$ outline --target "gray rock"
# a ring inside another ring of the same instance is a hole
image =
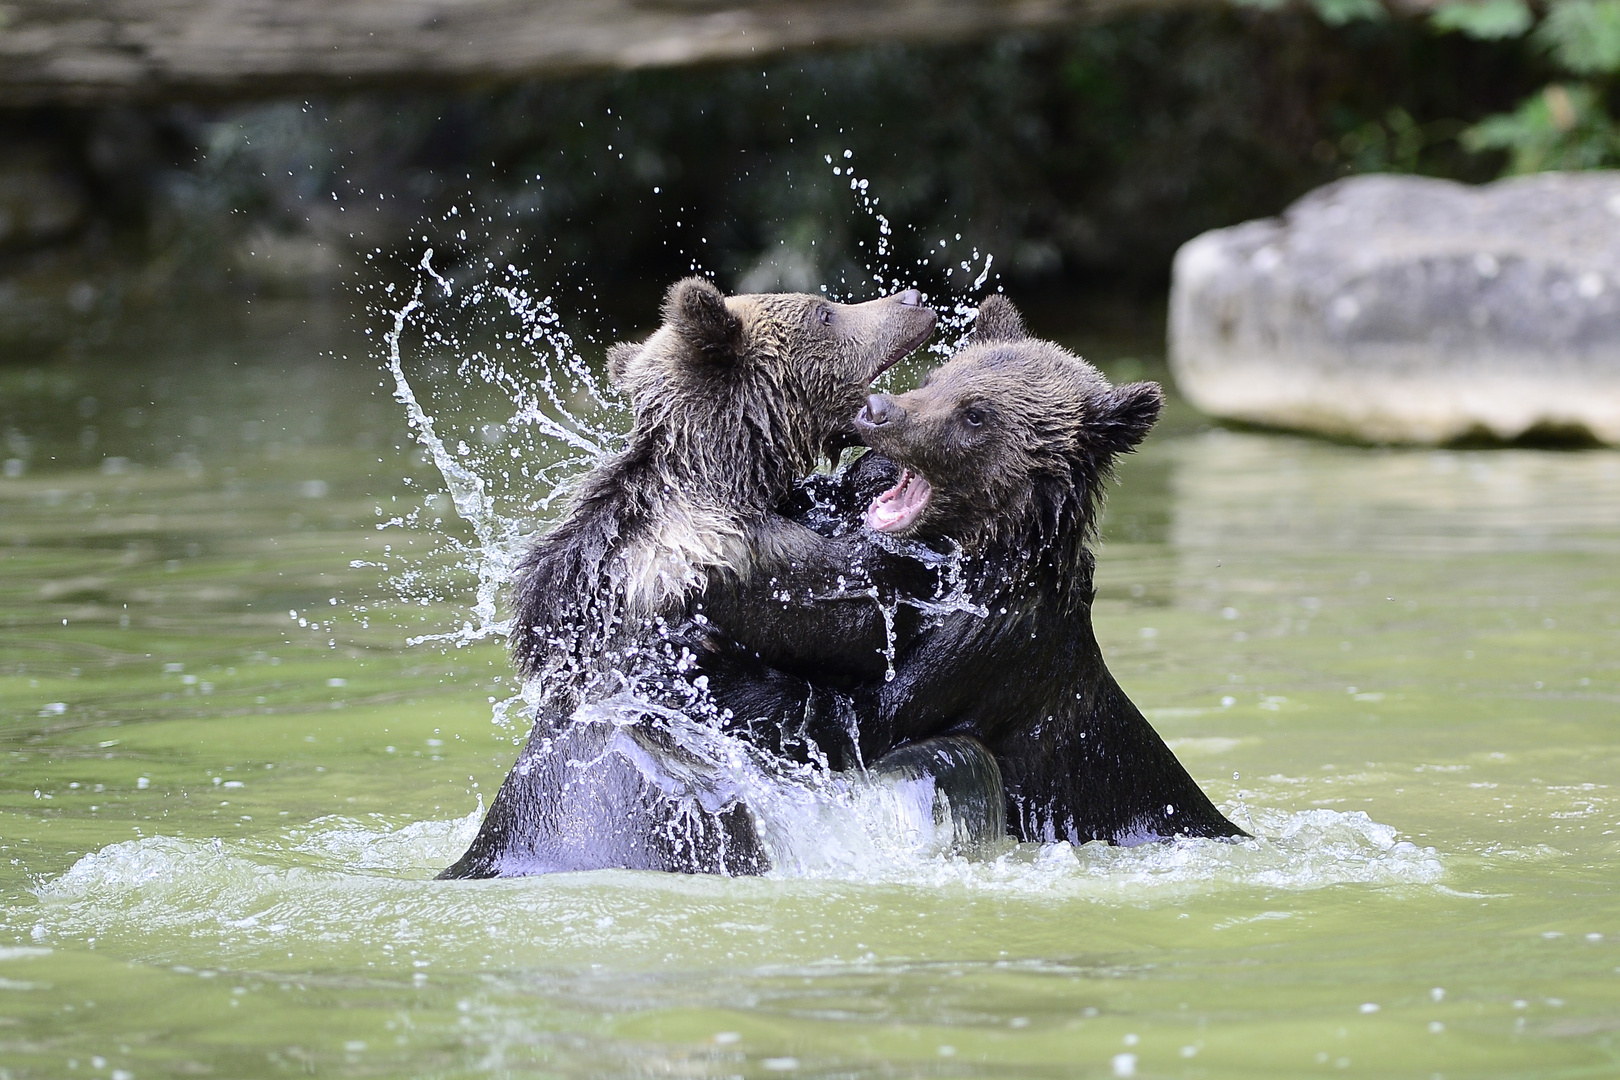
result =
[[[1218,417],[1379,441],[1444,442],[1478,434],[1509,440],[1534,430],[1583,431],[1605,442],[1620,444],[1620,172],[1542,174],[1473,187],[1429,178],[1377,175],[1342,180],[1306,195],[1281,216],[1206,233],[1183,246],[1175,258],[1170,308],[1170,357],[1177,383],[1193,404]]]

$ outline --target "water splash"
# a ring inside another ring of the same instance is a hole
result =
[[[510,623],[498,615],[499,591],[510,582],[525,541],[543,522],[543,516],[574,477],[611,450],[628,418],[615,392],[603,386],[564,328],[550,296],[536,296],[527,285],[527,273],[509,262],[503,270],[486,261],[481,278],[458,295],[455,284],[433,265],[434,248],[428,247],[416,268],[421,272],[402,306],[384,310],[391,324],[384,337],[386,367],[413,434],[442,480],[456,516],[472,530],[471,544],[441,526],[443,520],[424,521],[420,511],[389,520],[378,528],[431,529],[434,544],[447,546],[456,557],[455,567],[476,579],[468,619],[455,629],[411,637],[410,644],[435,642],[459,646],[510,634]],[[438,419],[423,406],[407,372],[402,343],[408,332],[421,341],[424,360],[448,354],[465,384],[494,391],[495,402],[478,402],[465,426],[473,429],[451,449],[438,431]],[[408,604],[454,599],[439,590],[444,581],[427,555],[412,558],[390,550],[393,586]],[[491,404],[511,410],[502,422],[486,420]],[[424,298],[430,282],[449,309]]]
[[[543,527],[572,480],[618,446],[631,418],[625,399],[601,377],[600,357],[589,359],[567,331],[553,296],[533,288],[530,271],[510,260],[485,257],[449,270],[441,269],[435,247],[425,246],[400,305],[398,284],[382,287],[374,309],[387,320],[385,363],[416,439],[442,480],[454,514],[472,530],[470,542],[446,525],[430,492],[419,509],[387,519],[378,528],[409,530],[430,542],[390,547],[385,558],[397,596],[411,607],[459,606],[462,574],[474,580],[465,619],[454,629],[417,635],[411,642],[461,646],[510,633],[511,626],[497,614],[499,592],[511,576],[524,539]],[[961,293],[929,300],[940,313],[940,333],[926,351],[946,356],[961,344],[977,314],[976,297],[991,280],[994,256],[974,248],[967,259],[953,255],[950,240],[909,268],[894,265],[893,225],[869,180],[856,174],[853,152],[846,149],[837,163],[825,156],[834,176],[849,187],[852,211],[867,216],[877,227],[877,244],[866,270],[866,286],[850,293],[897,292],[944,267],[946,280],[960,283]],[[442,220],[463,247],[480,214],[455,206]],[[429,372],[436,400],[431,409],[424,404],[410,373]],[[500,230],[494,213],[483,224],[492,236]],[[446,367],[454,371],[460,385],[445,385]],[[883,376],[885,386],[901,375],[893,368]],[[490,421],[491,412],[508,414],[504,420]],[[451,554],[448,568],[436,552]]]
[[[823,159],[837,181],[846,182],[858,209],[878,226],[874,260],[865,267],[868,279],[880,294],[914,286],[919,276],[930,276],[936,271],[935,258],[942,260],[946,281],[955,284],[958,272],[965,283],[969,274],[975,274],[971,282],[949,297],[932,297],[924,290],[924,300],[934,306],[939,315],[939,331],[925,352],[946,358],[960,348],[979,312],[976,300],[991,279],[995,255],[972,246],[968,259],[950,255],[953,240],[940,238],[935,253],[918,259],[914,267],[901,269],[893,264],[894,249],[892,239],[895,229],[889,218],[880,211],[881,197],[871,186],[870,180],[857,174],[853,151],[846,148],[837,160],[829,153]],[[893,368],[878,379],[877,388],[888,389],[901,372]],[[954,243],[962,242],[961,233],[956,233]]]
[[[418,530],[459,556],[459,568],[476,578],[468,618],[452,631],[424,633],[409,640],[459,646],[513,632],[498,610],[499,591],[512,579],[528,537],[544,526],[548,509],[571,481],[616,448],[629,421],[627,403],[575,346],[551,297],[533,288],[529,272],[508,261],[441,272],[428,246],[403,304],[384,304],[391,327],[385,335],[386,366],[417,442],[442,479],[455,515],[473,534],[468,542],[442,521],[411,514],[381,525]],[[612,644],[611,664],[602,663],[603,649],[589,648],[580,675],[591,688],[572,724],[609,723],[626,734],[611,744],[631,758],[636,727],[651,725],[679,754],[646,770],[646,780],[672,793],[696,816],[739,801],[751,809],[774,864],[789,873],[812,874],[853,867],[889,867],[901,858],[892,843],[924,847],[937,857],[942,830],[932,795],[871,782],[864,774],[833,775],[823,766],[777,761],[727,732],[711,701],[671,701],[666,690],[681,665],[655,633],[649,645],[617,632],[617,607],[580,609],[593,625],[572,628],[580,642]],[[876,604],[884,622],[886,678],[895,678],[895,616],[904,602],[933,615],[988,612],[971,600],[961,549],[944,554],[881,535],[877,541],[934,569],[940,578],[936,595],[922,598],[885,596],[855,573],[831,599],[861,595]],[[850,151],[832,171],[847,178],[858,208],[877,224],[878,242],[868,281],[882,293],[914,283],[893,266],[893,229],[868,181],[855,175]],[[492,705],[493,722],[521,736],[519,718],[543,704],[575,704],[542,677]],[[427,565],[394,555],[394,584],[406,599],[444,600],[443,583]],[[942,313],[945,332],[935,350],[948,353],[968,330],[978,308],[960,295]],[[976,294],[990,280],[994,258],[975,250],[946,272]],[[406,369],[435,371],[435,401],[431,412],[419,396]],[[486,422],[492,405],[508,415],[499,424]],[[444,386],[445,372],[453,371],[461,383]],[[458,426],[468,437],[445,434]]]
[[[422,409],[404,373],[399,341],[411,316],[421,308],[419,284],[410,302],[395,313],[393,328],[384,338],[388,351],[388,367],[395,380],[395,399],[406,407],[408,422],[445,481],[458,514],[472,527],[478,542],[478,558],[473,561],[479,578],[473,610],[476,621],[450,633],[425,635],[411,639],[411,645],[432,640],[453,641],[460,646],[495,634],[506,635],[510,622],[497,619],[496,592],[508,578],[515,563],[516,540],[510,523],[497,518],[483,478],[450,455],[435,430],[433,418]],[[449,290],[449,286],[431,270],[431,248],[420,264]]]
[[[633,958],[648,936],[659,941],[662,922],[699,912],[706,938],[723,938],[783,903],[846,904],[865,890],[919,889],[918,904],[947,891],[1049,904],[1075,901],[1153,907],[1245,891],[1301,893],[1337,886],[1445,890],[1446,862],[1433,848],[1420,848],[1360,812],[1264,810],[1257,815],[1258,836],[1239,842],[1188,840],[1135,847],[1006,844],[988,857],[965,857],[933,826],[930,800],[898,787],[883,789],[850,784],[810,805],[820,835],[784,848],[781,866],[763,881],[733,880],[616,871],[453,884],[427,880],[471,841],[483,807],[459,818],[398,824],[383,818],[325,818],[257,840],[160,837],[120,842],[83,857],[59,877],[38,887],[38,942],[90,937],[125,940],[128,948],[145,955],[203,954],[224,963],[250,956],[268,965],[310,946],[353,948],[378,959],[419,949],[423,960],[480,954],[494,946],[591,959],[624,953]]]

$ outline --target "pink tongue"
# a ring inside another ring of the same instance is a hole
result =
[[[914,524],[927,505],[931,492],[929,482],[905,470],[896,486],[878,495],[869,506],[865,519],[867,526],[878,532],[901,532]]]

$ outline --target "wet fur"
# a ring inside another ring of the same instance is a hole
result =
[[[657,704],[694,712],[713,705],[681,676],[686,647],[707,632],[691,611],[711,589],[739,594],[780,569],[841,566],[848,552],[774,511],[858,407],[864,388],[878,368],[921,342],[933,326],[933,312],[892,298],[863,305],[833,305],[819,297],[789,294],[727,298],[700,278],[670,288],[660,329],[639,346],[614,346],[609,355],[610,374],[631,399],[634,420],[624,448],[582,477],[561,523],[536,541],[521,561],[514,590],[512,649],[516,669],[539,690],[531,735],[467,853],[441,876],[462,878],[615,867],[732,873],[760,873],[767,864],[740,796],[671,779],[681,772],[680,753],[657,722]],[[629,694],[652,703],[641,721],[625,724],[580,709]]]
[[[859,741],[841,752],[843,759],[871,761],[897,748],[945,735],[975,738],[989,748],[1003,772],[1009,829],[1021,840],[1129,844],[1175,836],[1228,837],[1242,835],[1211,803],[1108,672],[1091,625],[1097,512],[1114,460],[1140,442],[1159,414],[1163,397],[1152,383],[1112,388],[1093,368],[1054,345],[1027,337],[1013,305],[994,297],[984,303],[972,343],[917,390],[894,400],[909,423],[864,428],[875,448],[821,497],[850,516],[899,475],[885,451],[928,478],[935,494],[915,529],[918,539],[944,550],[961,545],[970,594],[988,615],[959,612],[902,624],[893,681],[870,678],[829,695],[824,672],[800,665],[800,680],[750,669],[747,651],[718,648],[704,662],[758,739],[778,733],[786,753],[809,740],[824,752],[854,723]],[[848,611],[838,629],[857,654],[869,652],[883,631],[868,608]],[[976,433],[958,421],[969,401],[1001,421]],[[895,561],[864,531],[868,564]],[[860,530],[844,543],[862,543]]]

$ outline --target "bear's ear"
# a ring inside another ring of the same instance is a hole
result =
[[[1129,452],[1143,440],[1161,413],[1164,400],[1161,388],[1154,382],[1137,382],[1117,387],[1105,395],[1101,406],[1091,422],[1092,436],[1099,449],[1111,454]]]
[[[741,355],[743,342],[743,321],[727,308],[724,296],[717,287],[705,279],[693,277],[678,282],[667,292],[663,313],[666,324],[707,360],[730,363]]]
[[[641,346],[628,343],[617,343],[609,347],[607,354],[607,370],[610,383],[616,387],[623,389],[625,379],[629,366],[640,353]]]
[[[1022,318],[1010,300],[1000,294],[994,294],[985,298],[979,307],[970,340],[975,343],[1022,340],[1029,336],[1023,324]]]

